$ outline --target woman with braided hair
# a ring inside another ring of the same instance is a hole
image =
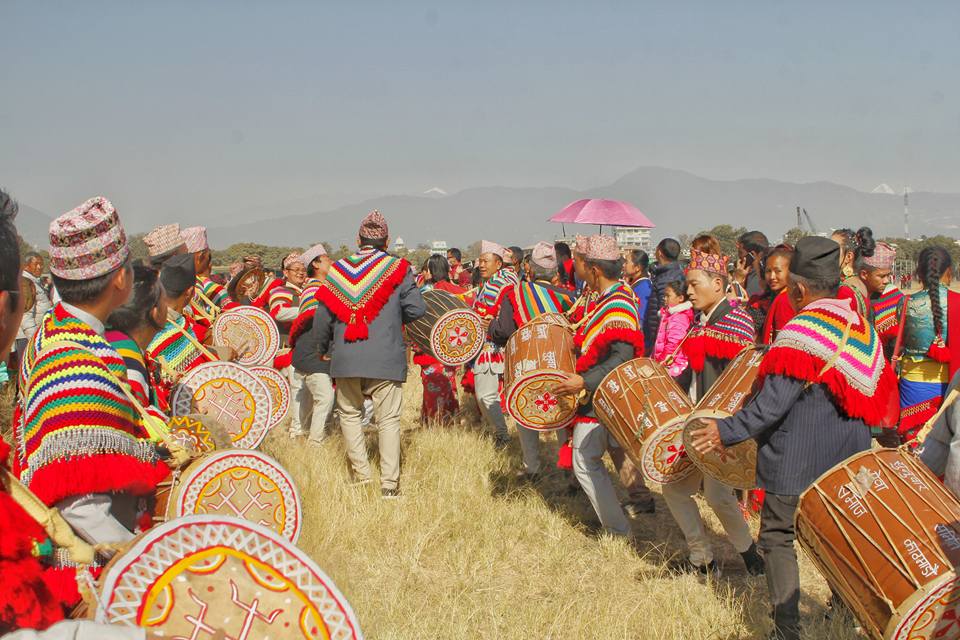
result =
[[[953,274],[952,260],[949,252],[942,246],[929,246],[920,251],[915,275],[924,289],[907,297],[907,310],[904,322],[900,388],[901,418],[899,429],[902,439],[910,440],[916,432],[938,409],[942,401],[945,388],[960,365],[960,295],[947,289]]]

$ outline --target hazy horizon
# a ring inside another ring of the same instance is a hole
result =
[[[0,107],[5,142],[0,148],[0,183],[24,202],[54,216],[96,193],[120,202],[127,226],[137,230],[162,222],[226,224],[328,208],[386,194],[417,194],[435,186],[452,192],[482,186],[583,188],[604,185],[641,166],[672,167],[712,179],[768,178],[792,182],[831,181],[868,192],[879,183],[925,191],[960,192],[958,93],[951,81],[960,58],[960,7],[952,3],[809,3],[801,7],[755,3],[498,3],[165,3],[94,2],[78,4],[8,1],[0,9],[6,28],[0,44],[0,77],[9,97]]]

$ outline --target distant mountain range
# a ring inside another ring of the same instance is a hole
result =
[[[256,242],[269,245],[304,246],[323,240],[335,246],[354,244],[359,221],[370,209],[379,209],[388,219],[393,237],[402,236],[408,247],[443,239],[451,246],[465,246],[481,238],[512,244],[528,245],[540,239],[551,239],[561,234],[561,225],[545,222],[548,217],[570,202],[587,196],[627,200],[636,205],[657,225],[653,232],[654,238],[690,234],[722,224],[760,229],[774,240],[796,225],[795,206],[804,206],[821,232],[837,227],[870,225],[878,236],[903,236],[903,196],[886,193],[868,193],[830,182],[792,183],[768,179],[710,180],[684,171],[644,166],[610,184],[581,191],[562,187],[532,188],[482,187],[440,196],[435,189],[421,196],[397,195],[375,198],[329,210],[274,218],[229,227],[197,219],[182,222],[210,226],[210,243],[219,249],[238,242]],[[942,234],[960,237],[960,194],[916,192],[910,194],[910,232],[912,236]],[[49,216],[22,204],[18,224],[21,234],[32,243],[44,245]],[[586,230],[567,225],[567,234]]]

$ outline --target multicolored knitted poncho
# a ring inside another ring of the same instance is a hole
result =
[[[188,333],[196,339],[196,334],[190,321],[184,315],[177,315],[175,319],[169,319],[162,329],[157,334],[148,346],[147,353],[150,359],[158,362],[162,359],[161,369],[171,369],[181,374],[188,372],[200,364],[208,362],[209,358],[199,349],[183,333]]]
[[[576,372],[581,373],[594,366],[605,357],[614,342],[626,342],[634,347],[635,357],[642,357],[644,350],[643,335],[634,294],[625,284],[617,282],[600,295],[595,307],[586,321],[578,330],[573,339],[580,353],[576,363]]]
[[[904,295],[897,287],[892,287],[876,299],[871,301],[874,318],[874,327],[879,335],[881,342],[885,344],[896,339],[899,332],[900,311],[905,299]]]
[[[507,288],[519,283],[519,276],[511,269],[503,268],[488,279],[480,288],[473,302],[473,309],[482,317],[496,318],[499,313],[500,305]],[[504,361],[502,349],[487,338],[476,361],[477,364],[493,363],[498,364]]]
[[[696,372],[702,372],[707,357],[730,361],[745,348],[754,344],[755,334],[755,327],[753,319],[747,311],[739,306],[731,306],[729,310],[715,321],[711,318],[706,325],[695,324],[684,342],[682,347],[689,360],[691,368]]]
[[[108,330],[105,334],[105,338],[123,359],[127,367],[127,380],[133,395],[147,411],[165,423],[167,418],[160,406],[159,399],[151,382],[151,368],[147,361],[147,357],[140,349],[136,341],[124,332],[116,330]]]
[[[273,288],[269,296],[268,311],[270,315],[278,325],[282,331],[288,330],[293,320],[289,319],[295,312],[299,307],[299,303],[302,290],[288,281],[281,286]]]
[[[503,296],[509,298],[513,306],[514,321],[519,328],[525,325],[531,320],[546,313],[565,313],[571,309],[575,301],[574,295],[567,291],[557,291],[537,283],[519,282],[504,289]]]
[[[335,317],[346,325],[344,339],[349,342],[368,339],[369,333],[369,323],[375,320],[395,289],[399,286],[410,269],[408,261],[366,246],[357,253],[332,263],[323,285],[316,292],[317,299],[325,305]]]
[[[89,326],[71,315],[60,304],[47,316],[25,353],[21,374],[21,388],[24,394],[18,406],[14,432],[17,451],[14,472],[49,507],[67,497],[92,493],[126,492],[135,495],[150,495],[168,472],[166,465],[159,460],[155,446],[147,437],[138,412],[130,403],[120,385],[127,384],[127,365],[114,348]]]
[[[288,343],[291,347],[295,345],[299,336],[309,329],[312,324],[313,318],[319,303],[316,294],[319,289],[323,284],[324,280],[317,278],[309,278],[305,283],[300,296],[298,312],[297,318],[292,322],[289,333]]]
[[[808,305],[783,327],[761,364],[759,376],[780,375],[815,384],[825,385],[843,413],[852,418],[860,418],[869,426],[892,426],[896,419],[895,415],[898,401],[896,379],[891,368],[885,359],[877,332],[860,314],[852,309],[848,300],[834,299],[821,299]],[[844,344],[843,337],[849,324],[849,336]]]

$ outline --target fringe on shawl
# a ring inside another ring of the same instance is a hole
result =
[[[29,488],[41,501],[50,506],[70,496],[92,493],[111,493],[124,492],[139,496],[154,494],[158,484],[170,474],[169,468],[162,460],[155,463],[141,461],[131,456],[114,454],[101,454],[53,461],[37,469],[31,478]]]
[[[372,297],[365,303],[362,309],[357,309],[346,305],[325,285],[320,287],[317,291],[316,296],[340,321],[346,324],[344,338],[348,343],[367,339],[369,335],[368,323],[375,319],[394,291],[402,282],[408,270],[408,264],[405,260],[399,259],[394,269],[381,281]]]
[[[581,373],[595,366],[602,358],[606,356],[612,344],[616,342],[624,342],[634,347],[634,357],[642,357],[644,352],[644,341],[641,330],[623,327],[611,327],[606,329],[592,342],[588,351],[580,356],[576,362],[576,373]],[[582,347],[583,337],[578,335],[574,342],[578,348]]]
[[[715,333],[703,332],[698,335],[692,335],[686,339],[682,347],[692,369],[698,373],[703,371],[706,358],[710,357],[725,360],[731,360],[735,357],[744,349],[752,345],[748,342],[726,337],[718,337]]]

